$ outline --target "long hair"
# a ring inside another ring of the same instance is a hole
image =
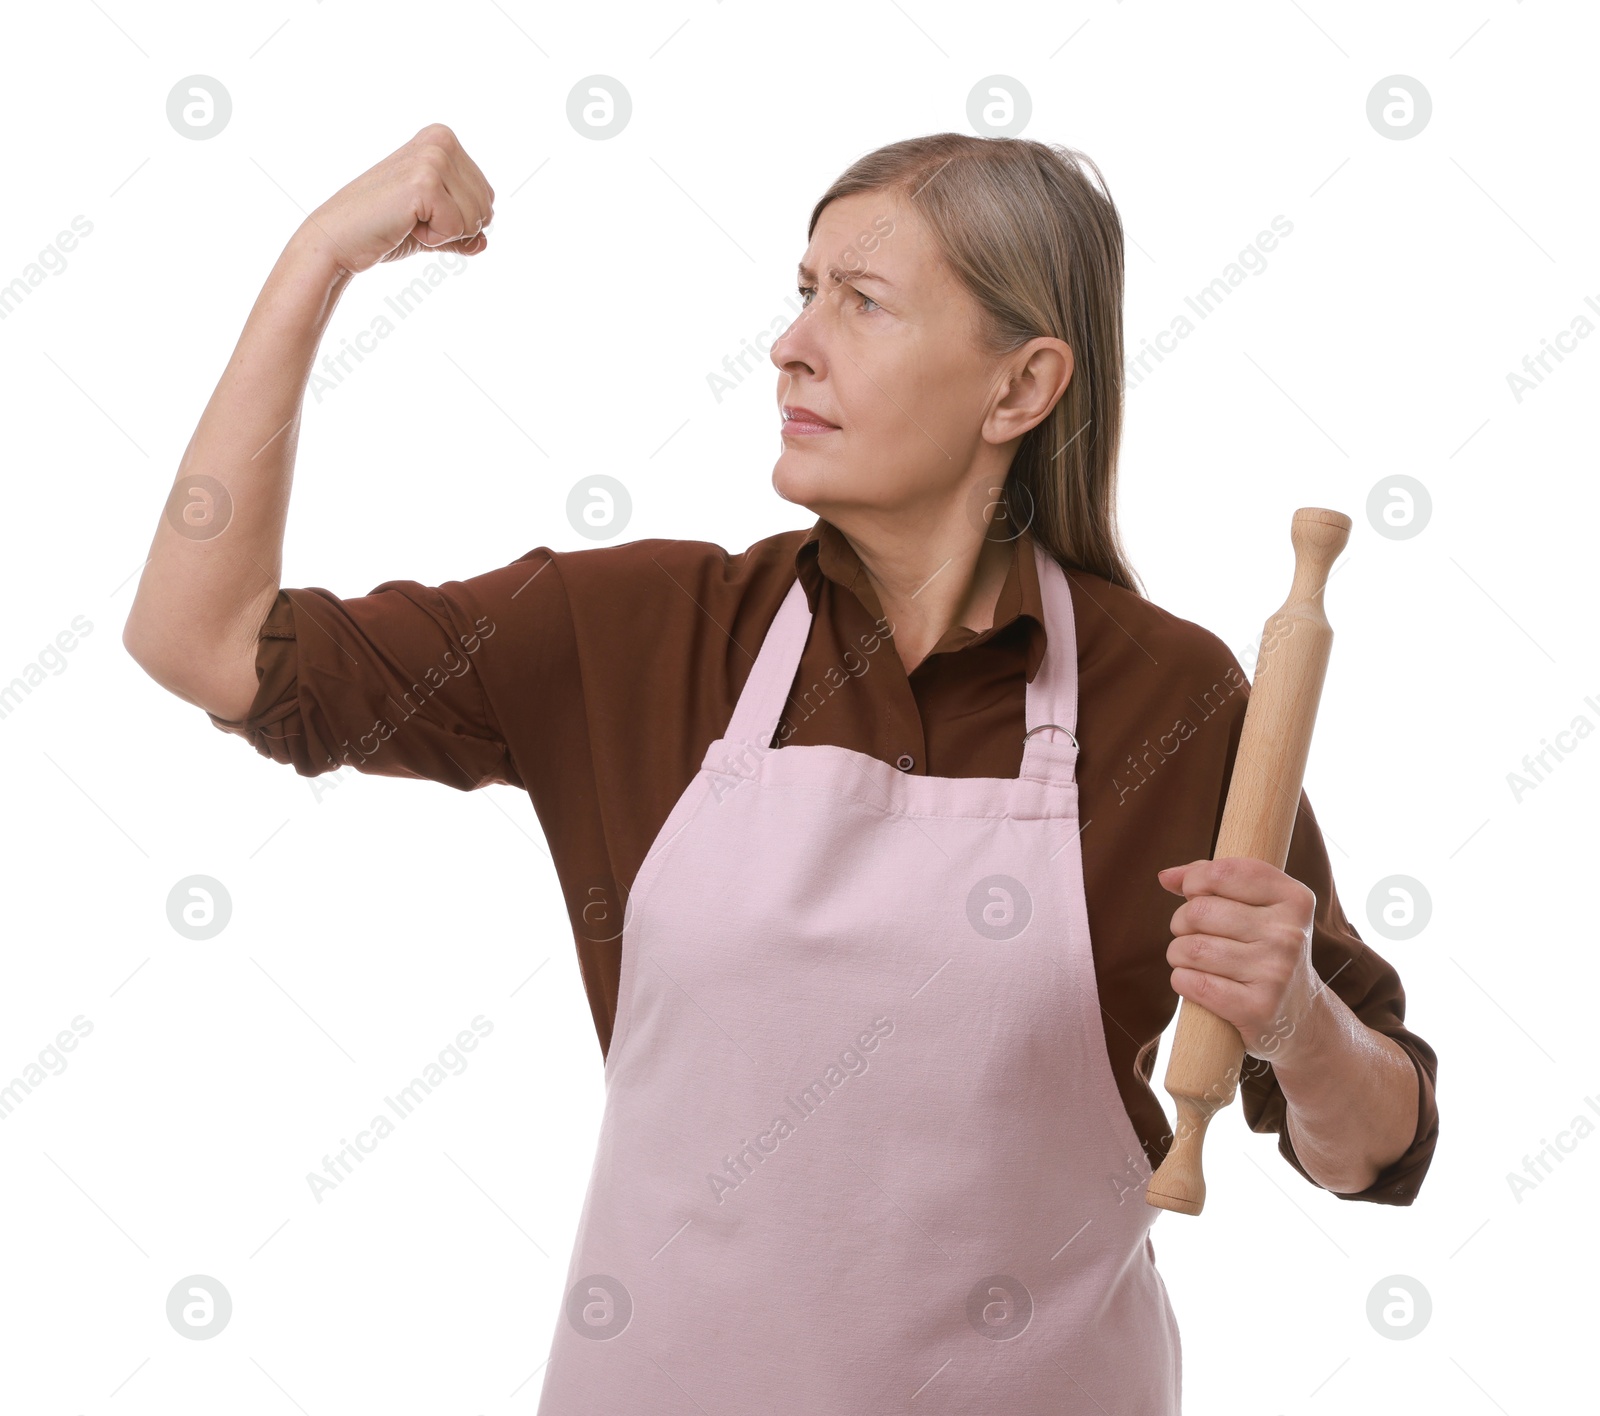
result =
[[[1121,222],[1098,167],[1086,155],[1067,147],[1018,138],[984,138],[948,132],[902,140],[871,151],[847,168],[818,200],[811,215],[808,239],[829,202],[860,192],[890,190],[903,196],[924,221],[945,261],[982,309],[981,335],[989,352],[1001,357],[1040,335],[1062,339],[1074,352],[1074,372],[1055,406],[1019,443],[999,499],[1004,511],[1067,567],[1085,569],[1135,593],[1145,595],[1122,549],[1116,517],[1116,472],[1122,419],[1124,244]]]

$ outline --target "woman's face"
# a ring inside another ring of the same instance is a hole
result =
[[[977,338],[979,306],[945,266],[914,209],[895,193],[865,192],[837,199],[825,207],[800,264],[802,313],[769,350],[778,371],[779,409],[802,407],[834,427],[829,431],[804,431],[799,422],[781,430],[782,447],[772,478],[778,494],[847,529],[878,517],[915,522],[935,516],[976,479],[1004,473],[1014,449],[984,440],[1011,427],[988,416],[1006,389],[1011,364],[981,350]]]

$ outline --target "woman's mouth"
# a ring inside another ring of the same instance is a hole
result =
[[[800,406],[786,406],[782,408],[783,419],[781,430],[782,435],[816,435],[840,430],[837,425],[833,425],[811,410]]]

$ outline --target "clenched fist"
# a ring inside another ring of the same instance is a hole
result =
[[[488,246],[485,229],[493,219],[494,190],[448,126],[436,123],[423,128],[405,145],[353,180],[311,213],[300,233],[319,248],[343,271],[353,275],[381,262],[400,260],[420,250],[452,250],[468,256],[478,254]]]

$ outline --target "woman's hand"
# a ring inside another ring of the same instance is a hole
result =
[[[1157,873],[1162,887],[1186,898],[1170,920],[1174,938],[1165,955],[1172,968],[1173,990],[1236,1026],[1249,1056],[1283,1060],[1297,1031],[1310,1015],[1317,990],[1321,987],[1310,957],[1315,896],[1308,887],[1265,862],[1244,857],[1225,857],[1169,867]]]
[[[420,250],[450,250],[472,256],[487,248],[485,229],[492,221],[494,193],[479,167],[466,153],[450,128],[437,122],[422,129],[410,141],[338,191],[310,215],[301,230],[307,240],[324,248],[341,270],[353,274],[382,262],[400,260]]]

